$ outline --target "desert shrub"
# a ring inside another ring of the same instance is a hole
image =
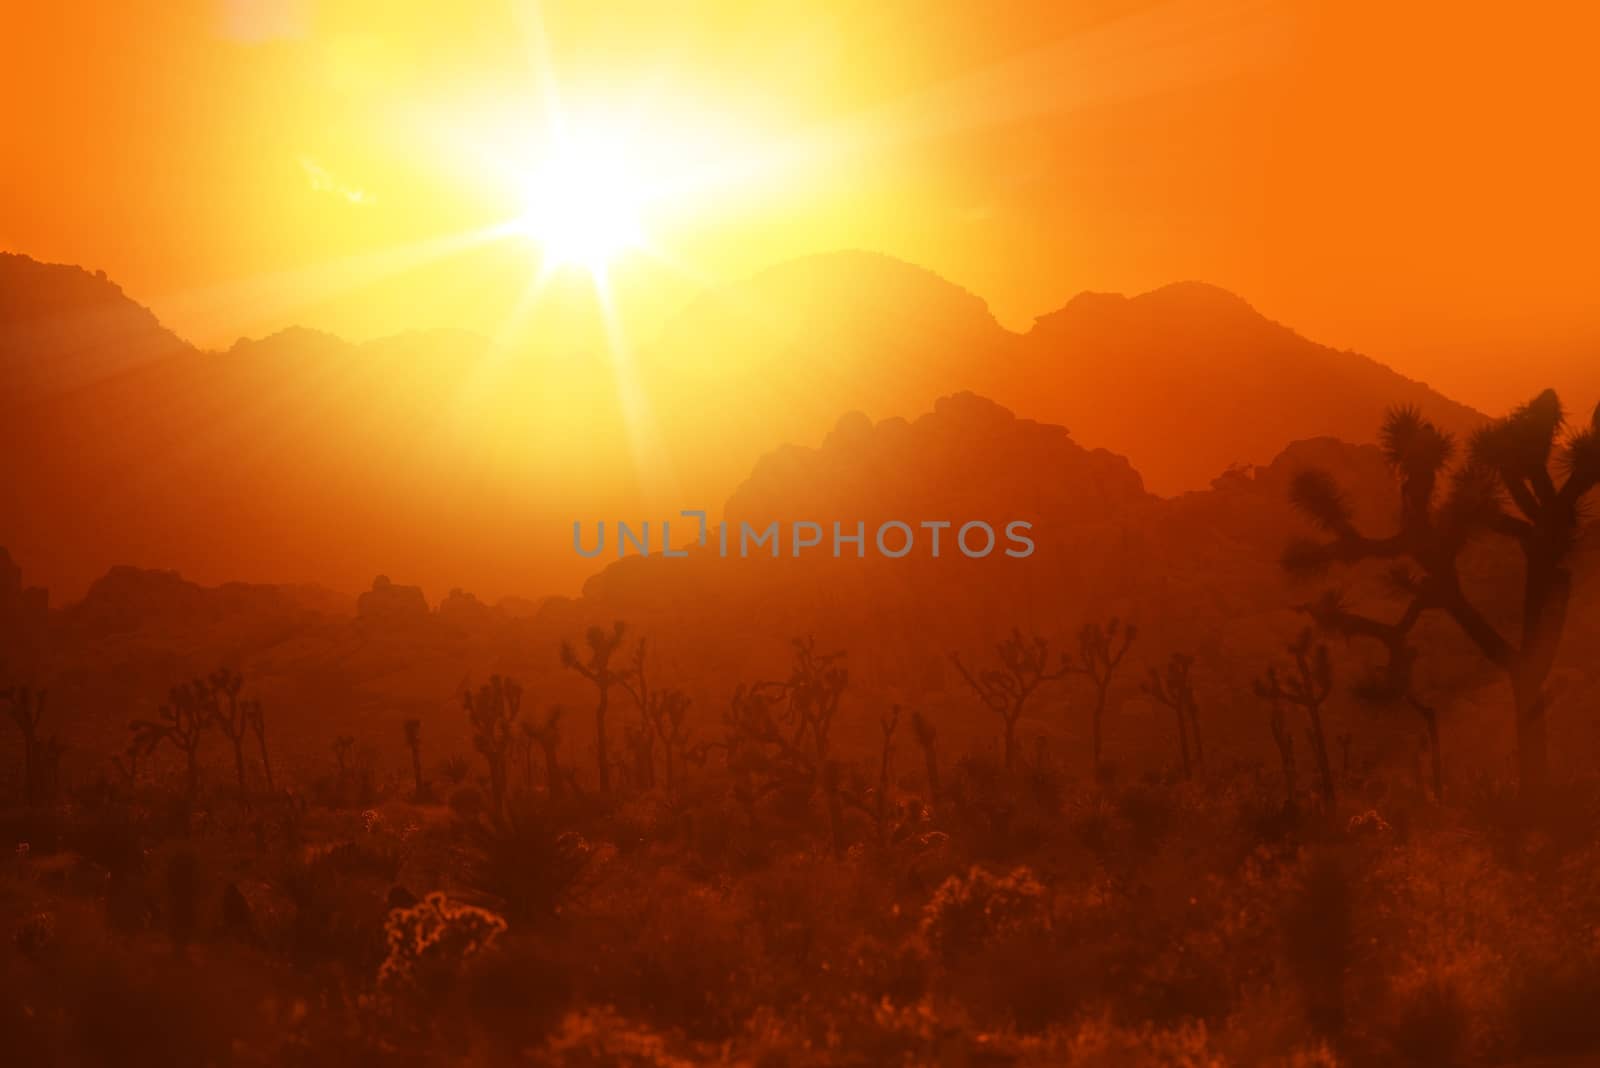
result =
[[[1049,925],[1048,906],[1045,888],[1027,867],[1019,867],[1002,877],[974,865],[965,876],[952,876],[943,883],[924,907],[921,932],[934,952],[944,960],[951,961],[972,953],[991,940],[1014,933],[1041,930]]]
[[[553,811],[530,794],[513,797],[503,817],[494,817],[467,824],[464,831],[466,862],[462,876],[464,885],[494,904],[512,923],[534,925],[551,922],[579,883],[591,861],[593,848],[581,834],[562,828]]]
[[[410,908],[391,909],[385,922],[386,954],[378,972],[378,988],[388,994],[420,995],[426,998],[439,997],[452,987],[461,975],[464,963],[491,945],[506,928],[506,920],[490,911],[468,905],[451,903],[444,895],[436,892]]]

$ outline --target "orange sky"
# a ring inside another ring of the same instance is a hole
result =
[[[104,270],[183,334],[209,345],[299,322],[358,338],[436,324],[495,331],[525,288],[538,257],[524,240],[459,241],[521,211],[515,164],[539,141],[544,86],[557,86],[570,121],[632,122],[653,147],[640,166],[680,165],[715,181],[661,204],[649,234],[671,263],[636,256],[614,266],[617,300],[630,330],[643,338],[698,288],[799,254],[841,247],[875,248],[930,267],[985,297],[1002,321],[1019,329],[1081,289],[1143,290],[1182,277],[1216,281],[1317,340],[1359,349],[1490,411],[1545,384],[1592,396],[1600,362],[1600,306],[1592,282],[1600,231],[1600,79],[1592,55],[1600,24],[1593,5],[1212,2],[941,5],[924,3],[543,3],[268,0],[58,3],[11,10],[0,46],[0,247]],[[536,321],[573,319],[573,286],[555,286],[533,314]]]

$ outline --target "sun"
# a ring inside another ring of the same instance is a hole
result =
[[[530,172],[522,185],[523,211],[518,227],[539,245],[546,270],[576,265],[598,275],[621,256],[642,246],[644,239],[642,215],[645,205],[645,175],[619,146],[596,140],[566,140]]]

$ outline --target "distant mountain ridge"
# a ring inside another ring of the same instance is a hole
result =
[[[785,442],[818,442],[847,410],[877,419],[925,413],[943,396],[972,390],[1027,418],[1066,426],[1078,443],[1123,454],[1155,494],[1203,488],[1232,465],[1268,463],[1289,441],[1318,435],[1370,442],[1385,407],[1414,402],[1448,429],[1466,432],[1483,417],[1364,357],[1312,344],[1217,288],[1186,282],[1134,298],[1084,293],[1019,335],[1000,327],[980,298],[931,272],[876,253],[840,252],[795,260],[703,294],[636,355],[639,391],[653,414],[655,438],[641,441],[631,403],[604,353],[584,362],[539,351],[536,338],[508,350],[467,331],[412,333],[357,345],[301,327],[205,353],[180,340],[106,278],[17,256],[0,257],[0,390],[14,415],[0,427],[4,455],[29,459],[0,465],[0,537],[36,577],[70,600],[115,562],[181,570],[200,580],[308,581],[338,589],[362,588],[375,570],[407,575],[433,589],[461,583],[490,595],[571,591],[591,568],[569,551],[571,521],[722,504],[759,458]],[[670,477],[652,487],[639,466],[642,448]]]

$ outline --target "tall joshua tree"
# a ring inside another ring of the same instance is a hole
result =
[[[1028,701],[1042,684],[1063,678],[1072,671],[1073,666],[1068,655],[1063,653],[1052,661],[1047,640],[1040,636],[1025,638],[1019,629],[1014,628],[1010,636],[996,644],[996,653],[1001,667],[970,672],[955,652],[949,658],[968,685],[985,705],[1001,717],[1003,725],[1003,755],[1005,768],[1009,771],[1015,768],[1015,730]]]
[[[235,763],[238,788],[242,796],[246,791],[246,783],[243,751],[244,741],[250,730],[247,711],[239,697],[243,684],[242,675],[236,670],[222,668],[212,674],[207,681],[212,691],[216,707],[215,722],[232,747]]]
[[[1146,693],[1175,713],[1182,770],[1186,779],[1191,777],[1193,764],[1203,765],[1203,750],[1192,678],[1193,657],[1182,653],[1173,653],[1164,669],[1150,668],[1148,680],[1140,687]]]
[[[1392,582],[1407,598],[1406,608],[1392,622],[1356,616],[1341,609],[1323,613],[1322,625],[1348,634],[1366,634],[1384,641],[1408,635],[1422,615],[1433,610],[1449,616],[1510,683],[1514,702],[1519,778],[1524,796],[1536,797],[1548,782],[1546,711],[1549,698],[1546,686],[1564,629],[1572,585],[1570,562],[1583,525],[1583,500],[1600,482],[1600,406],[1584,427],[1568,434],[1558,395],[1549,390],[1472,435],[1464,463],[1449,471],[1455,441],[1412,408],[1393,409],[1382,427],[1382,445],[1399,479],[1400,518],[1397,532],[1374,538],[1357,530],[1344,495],[1328,473],[1311,469],[1295,478],[1291,500],[1326,532],[1323,541],[1298,540],[1287,548],[1282,562],[1291,572],[1314,573],[1333,565],[1380,559],[1393,562]],[[1511,637],[1466,598],[1458,573],[1458,560],[1469,540],[1481,534],[1506,539],[1518,547],[1524,560],[1520,629]],[[1448,475],[1449,486],[1440,497],[1439,483]]]
[[[1093,762],[1096,778],[1100,778],[1102,773],[1102,725],[1112,678],[1139,632],[1133,623],[1123,627],[1117,618],[1113,616],[1105,626],[1097,622],[1086,623],[1079,631],[1079,659],[1076,669],[1089,677],[1095,688],[1095,702],[1092,712],[1092,740]]]
[[[558,750],[560,739],[560,721],[563,711],[561,705],[551,705],[544,723],[524,722],[522,729],[529,747],[536,744],[542,749],[545,759],[547,785],[549,796],[552,801],[560,800],[563,795],[563,779],[558,760]]]
[[[198,797],[200,772],[198,752],[205,731],[211,726],[217,715],[217,700],[208,682],[203,679],[195,679],[189,683],[170,689],[168,702],[159,711],[160,720],[137,720],[130,724],[136,748],[148,753],[165,741],[184,755],[186,769],[184,798],[187,811],[192,811]]]
[[[928,782],[928,807],[931,813],[938,813],[940,803],[940,784],[937,753],[937,735],[935,726],[918,710],[914,710],[912,717],[913,732],[923,753],[926,774]]]
[[[474,694],[471,690],[463,694],[463,701],[474,735],[474,746],[485,758],[489,768],[493,811],[497,817],[503,814],[508,784],[508,765],[523,693],[521,685],[514,680],[496,674]]]
[[[610,790],[610,771],[607,753],[607,737],[605,723],[611,687],[622,681],[624,670],[612,669],[611,662],[623,640],[627,625],[618,620],[609,632],[598,626],[590,627],[586,634],[587,657],[582,660],[571,642],[563,641],[560,648],[560,658],[563,666],[580,674],[596,687],[598,694],[596,710],[596,753],[601,794],[608,794]]]
[[[1332,766],[1327,747],[1321,711],[1333,688],[1332,664],[1327,645],[1315,641],[1313,629],[1308,626],[1288,649],[1294,661],[1292,671],[1280,675],[1277,665],[1270,666],[1265,674],[1254,682],[1256,694],[1272,703],[1275,735],[1280,731],[1276,721],[1284,704],[1291,704],[1305,709],[1308,717],[1308,735],[1316,762],[1325,805],[1330,812],[1335,804],[1336,790]],[[1286,778],[1291,772],[1292,748],[1285,757]]]
[[[38,732],[47,695],[46,691],[25,686],[15,686],[0,691],[0,701],[4,701],[11,717],[21,731],[23,746],[23,782],[24,804],[30,807],[40,798],[43,774],[43,754]]]

